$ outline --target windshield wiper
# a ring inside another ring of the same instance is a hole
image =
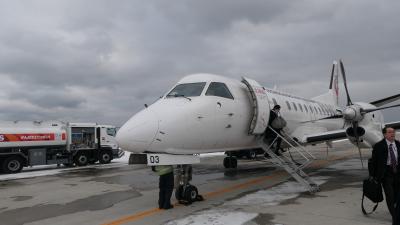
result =
[[[180,94],[175,94],[173,95],[167,95],[167,97],[171,96],[176,97],[182,97],[188,99],[189,101],[193,100],[191,98],[184,96],[186,95]]]

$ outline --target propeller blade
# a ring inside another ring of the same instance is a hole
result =
[[[358,126],[358,122],[354,122],[352,123],[355,139],[356,137],[356,143],[358,148],[361,164],[363,170],[364,168],[362,159],[362,155],[361,150],[359,144],[360,139],[359,141]]]
[[[331,78],[330,82],[329,89],[332,89],[333,81],[334,73],[336,65],[337,64],[336,61],[334,61],[332,67],[331,74]]]
[[[340,60],[340,66],[341,72],[343,79],[344,84],[347,98],[347,106],[352,105],[353,105],[352,101],[351,101],[347,86],[347,82],[344,68],[342,60]]]
[[[364,114],[367,113],[375,111],[380,110],[391,108],[398,107],[400,106],[400,104],[396,104],[396,105],[389,106],[376,108],[374,109],[364,109],[360,112]]]
[[[299,122],[302,123],[315,122],[317,121],[331,119],[343,118],[343,115],[334,115],[332,116],[326,117],[314,120],[305,121]]]
[[[396,101],[400,99],[400,94],[396,94],[398,95],[395,95],[381,99],[371,102],[369,103],[376,106],[377,107],[378,107],[389,104],[390,103]]]

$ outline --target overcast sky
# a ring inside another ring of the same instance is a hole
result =
[[[325,92],[328,88],[332,61],[339,58],[344,60],[352,102],[361,101],[367,102],[400,93],[400,0],[379,1],[373,0],[338,1],[324,0],[269,1],[265,0],[203,0],[149,1],[61,0],[0,0],[0,120],[56,120],[107,123],[120,126],[134,114],[143,108],[145,103],[151,103],[173,86],[179,79],[188,74],[203,72],[218,74],[239,79],[244,75],[252,78],[269,88],[277,85],[278,89],[304,97],[312,97]],[[384,113],[387,121],[400,120],[400,109],[391,109]]]

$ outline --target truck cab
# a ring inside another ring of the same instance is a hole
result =
[[[115,158],[119,158],[125,154],[119,147],[115,139],[116,131],[116,127],[109,125],[99,125],[95,123],[69,123],[68,128],[70,136],[67,140],[67,149],[70,151],[75,151],[76,155],[74,156],[74,160],[75,164],[82,166],[88,163],[92,164],[98,161],[104,164],[108,163]]]

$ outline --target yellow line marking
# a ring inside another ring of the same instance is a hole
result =
[[[217,196],[253,185],[266,181],[268,179],[274,179],[280,177],[288,173],[284,171],[278,171],[274,173],[275,174],[260,177],[255,179],[250,180],[243,183],[238,184],[215,191],[204,194],[204,196],[208,198]],[[103,225],[119,225],[139,220],[146,217],[164,211],[157,208],[153,208],[148,210],[144,211],[131,215],[117,219],[113,221],[102,224]],[[335,161],[349,157],[348,156],[337,157],[339,156],[333,157],[328,161],[326,160],[319,160],[311,164],[310,167],[315,168],[321,167],[327,164],[331,161]],[[176,202],[173,204],[175,207],[180,204]],[[276,185],[273,184],[269,186]]]

